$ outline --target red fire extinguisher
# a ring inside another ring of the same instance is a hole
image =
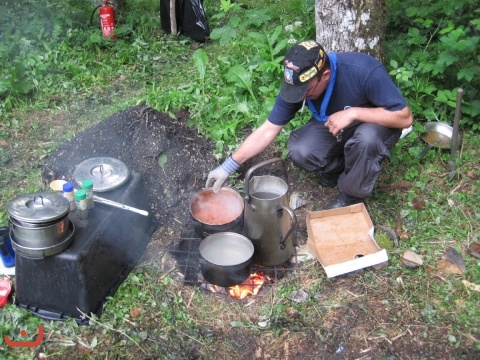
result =
[[[92,14],[91,20],[93,20],[93,16],[97,9],[99,9],[100,21],[103,36],[108,37],[113,39],[116,37],[113,33],[115,26],[115,13],[114,9],[108,1],[109,0],[103,0],[103,6],[101,5],[97,6],[94,10]]]

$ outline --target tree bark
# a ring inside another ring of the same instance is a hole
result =
[[[354,51],[363,52],[372,55],[383,63],[383,41],[385,32],[386,14],[386,0],[315,0],[315,7],[316,41],[323,45],[326,51]]]

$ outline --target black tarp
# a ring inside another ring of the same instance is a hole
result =
[[[210,35],[210,31],[205,11],[203,5],[203,0],[160,0],[160,8],[161,26],[164,31],[168,33],[177,35],[182,34],[186,35],[199,42],[205,42]]]

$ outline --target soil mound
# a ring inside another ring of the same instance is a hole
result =
[[[183,221],[189,208],[188,204],[192,195],[204,187],[208,172],[218,165],[212,153],[213,142],[206,140],[193,129],[186,125],[186,112],[174,119],[148,106],[135,106],[119,112],[78,134],[70,140],[62,144],[45,159],[43,180],[47,183],[55,179],[64,179],[72,182],[75,166],[87,159],[98,157],[111,157],[123,161],[131,171],[140,173],[145,182],[151,211],[159,221],[159,225],[169,224],[173,221]]]

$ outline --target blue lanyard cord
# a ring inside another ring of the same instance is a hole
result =
[[[328,53],[328,56],[330,64],[330,79],[322,102],[320,108],[320,112],[318,112],[313,103],[312,99],[307,99],[307,104],[313,116],[319,121],[325,122],[328,120],[328,116],[326,114],[326,110],[332,94],[336,79],[337,63],[336,53]]]

